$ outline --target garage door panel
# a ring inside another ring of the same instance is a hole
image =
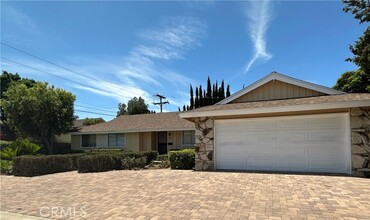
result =
[[[308,146],[305,144],[300,143],[298,142],[292,143],[286,142],[288,143],[276,143],[276,147],[275,150],[276,154],[275,154],[277,158],[282,159],[290,159],[294,158],[300,160],[305,160],[305,159],[307,156],[307,150]]]
[[[246,168],[246,161],[244,160],[218,160],[217,165],[218,163],[218,166],[222,167],[222,169],[239,170],[245,170]]]
[[[218,126],[219,132],[229,132],[240,131],[244,131],[246,130],[246,126],[245,122],[241,121],[236,121],[234,119],[232,123],[220,123],[220,126]]]
[[[246,154],[247,152],[247,158],[273,158],[275,153],[274,152],[274,143],[272,142],[270,143],[260,143],[252,145],[252,144],[247,147],[246,150],[247,148]]]
[[[308,165],[310,170],[316,171],[319,172],[342,172],[342,171],[345,167],[344,161],[336,160],[318,160],[310,159]]]
[[[264,142],[270,142],[274,141],[275,137],[275,133],[276,132],[267,130],[268,131],[261,131],[249,132],[251,131],[246,132],[247,143]]]
[[[318,144],[312,143],[310,144],[308,154],[309,157],[315,159],[326,159],[339,158],[345,153],[341,149],[337,143],[329,142],[326,142],[322,143],[316,143]]]
[[[276,123],[276,128],[280,129],[284,129],[301,128],[306,127],[306,120],[304,119],[300,119],[295,118],[291,119],[287,119],[277,120]]]
[[[305,171],[307,168],[307,161],[305,160],[280,160],[276,161],[276,166],[277,170],[282,171],[286,170],[287,171],[292,171],[296,170],[301,171]]]
[[[326,117],[322,117],[312,118],[308,119],[308,124],[310,128],[318,128],[322,127],[327,128],[333,128],[344,127],[344,120],[340,117],[332,116],[328,116]]]
[[[276,136],[275,140],[278,142],[295,142],[302,141],[300,142],[306,141],[308,137],[307,132],[306,130],[285,130],[283,131],[280,130],[276,131]]]
[[[275,168],[275,161],[270,159],[247,159],[247,168],[250,170],[271,170]]]
[[[318,129],[320,130],[309,131],[309,141],[342,141],[343,139],[344,132],[342,130],[338,130]]]
[[[217,155],[222,155],[223,160],[224,159],[231,160],[233,159],[238,160],[245,160],[246,158],[246,148],[240,145],[226,145],[223,147],[218,149],[217,151]]]
[[[262,120],[250,120],[246,123],[246,127],[248,131],[253,130],[251,131],[262,130],[267,130],[272,128],[275,127],[275,122],[274,120],[266,119]]]
[[[316,115],[281,117],[276,117],[256,119],[243,119],[237,120],[238,124],[234,126],[235,120],[224,120],[216,121],[215,139],[216,169],[255,170],[282,171],[321,172],[337,172],[346,173],[349,169],[349,163],[346,136],[347,127],[346,120],[347,114],[334,114],[329,115]]]

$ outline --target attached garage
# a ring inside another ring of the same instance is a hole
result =
[[[317,172],[346,173],[350,173],[350,146],[348,134],[349,124],[349,118],[348,114],[326,114],[322,115],[258,118],[225,120],[215,120],[215,163],[216,169],[247,170],[284,171]]]
[[[236,170],[259,171],[276,171],[350,174],[356,176],[370,176],[370,94],[347,94],[330,88],[293,78],[274,72],[213,105],[204,107],[181,113],[180,117],[195,123],[196,152],[195,161],[195,170]]]

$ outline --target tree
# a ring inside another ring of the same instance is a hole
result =
[[[355,44],[350,46],[350,47],[351,52],[355,55],[353,56],[355,57],[346,59],[346,60],[354,63],[358,66],[363,70],[365,74],[370,75],[370,28],[368,28],[364,33],[364,35],[359,38],[355,43]]]
[[[199,89],[199,105],[200,107],[204,106],[204,101],[203,96],[204,98],[203,93],[202,87],[200,84]]]
[[[199,94],[198,87],[197,86],[195,92],[196,96],[195,99],[194,108],[198,108],[199,106]]]
[[[369,75],[360,70],[356,70],[358,71],[350,71],[346,72],[343,74],[341,76],[337,81],[333,88],[334,89],[350,93],[370,93],[370,79]],[[368,82],[369,83],[364,83],[364,82]]]
[[[124,115],[128,114],[127,109],[127,108],[126,104],[122,103],[119,103],[118,106],[117,116],[115,117],[119,117],[120,115]]]
[[[13,74],[6,71],[3,71],[1,77],[0,75],[1,88],[0,86],[1,92],[0,96],[2,101],[3,100],[5,99],[4,94],[8,89],[12,85],[21,83],[26,85],[29,88],[33,86],[36,82],[35,80],[25,78],[21,78],[18,73]],[[16,132],[12,126],[8,124],[6,118],[7,120],[6,115],[3,110],[3,108],[0,109],[1,119],[1,131],[2,137],[0,138],[3,138],[7,140],[15,140],[16,138]]]
[[[230,87],[228,84],[226,92],[226,97],[229,97],[231,95],[230,91]]]
[[[190,85],[190,109],[193,109],[194,107],[194,98],[192,85]]]
[[[16,84],[11,86],[4,94],[4,100],[2,100],[1,104],[7,117],[7,122],[16,128],[18,132],[24,136],[28,136],[41,143],[47,152],[51,154],[54,153],[53,139],[55,135],[60,135],[69,131],[72,127],[75,119],[74,112],[74,102],[76,98],[73,94],[62,89],[55,88],[45,83],[38,82],[29,88],[24,84]]]
[[[101,118],[87,118],[83,120],[83,125],[85,126],[97,124],[105,122],[105,120]]]
[[[140,98],[135,97],[128,101],[127,108],[127,114],[131,115],[140,114],[144,114],[151,113],[151,112],[148,107],[149,107],[145,102],[145,101],[143,98],[139,97]]]
[[[366,22],[370,21],[370,1],[368,0],[342,0],[345,5],[346,3],[346,5],[343,9],[344,12],[351,12],[354,16],[356,19],[360,20],[360,23]]]

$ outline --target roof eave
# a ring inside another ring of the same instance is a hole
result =
[[[192,112],[184,113],[180,113],[180,117],[186,119],[188,118],[205,117],[226,116],[237,115],[260,114],[271,113],[292,112],[297,111],[321,110],[325,110],[345,108],[359,107],[368,106],[370,105],[370,100],[356,100],[354,101],[350,101],[330,103],[309,104],[301,105],[278,106],[276,107],[254,108],[248,109],[249,108],[241,109],[218,110],[208,111]]]

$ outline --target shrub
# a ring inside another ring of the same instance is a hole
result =
[[[114,170],[116,165],[115,161],[112,157],[111,155],[106,154],[103,154],[99,155],[86,155],[79,158],[77,162],[78,164],[78,173],[97,172],[102,172],[112,170]]]
[[[169,161],[169,155],[168,154],[164,154],[162,155],[158,155],[157,160],[160,161]]]
[[[0,160],[0,173],[3,174],[10,175],[12,174],[13,166],[13,161],[9,160]]]
[[[3,149],[9,146],[12,142],[13,141],[8,141],[0,140],[0,149]]]
[[[12,160],[15,156],[28,155],[34,155],[40,150],[40,146],[36,144],[31,143],[28,139],[17,139],[17,140],[13,142],[5,148],[3,148],[0,152],[0,158],[3,159],[8,160]]]
[[[158,152],[156,151],[145,151],[147,152],[143,152],[141,153],[142,157],[146,157],[146,165],[150,164],[152,161],[156,160],[158,156]]]
[[[52,155],[32,156],[26,155],[28,156],[20,156],[13,159],[14,164],[13,167],[13,174],[16,176],[33,176],[49,174],[61,172],[65,172],[74,170],[73,163],[71,157],[63,155]]]
[[[176,151],[170,151],[169,153],[169,157],[171,169],[193,169],[193,168],[195,165],[195,151],[192,149],[184,149],[186,150]]]
[[[130,169],[128,170],[135,169],[143,169],[147,163],[147,158],[145,157],[134,158],[132,157],[127,157],[122,160],[122,169]]]

